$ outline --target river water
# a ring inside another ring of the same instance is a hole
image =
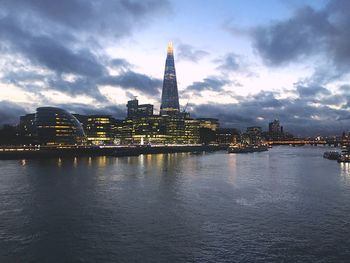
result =
[[[137,157],[109,157],[8,161],[0,161],[0,262],[350,262],[350,166],[321,158],[326,147],[282,147],[275,147],[267,152],[237,155],[224,152],[145,155]]]

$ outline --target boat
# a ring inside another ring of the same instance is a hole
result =
[[[328,151],[324,153],[323,156],[325,158],[331,160],[338,160],[341,156],[341,154],[339,152],[335,151]]]
[[[228,149],[228,153],[250,153],[257,152],[268,151],[268,145],[263,144],[261,145],[249,145],[233,144],[235,145],[230,145]]]
[[[340,164],[341,161],[342,163],[344,162],[349,163],[350,161],[350,148],[345,148],[347,149],[342,150],[342,152],[337,160]]]

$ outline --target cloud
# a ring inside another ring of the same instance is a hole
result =
[[[66,80],[61,77],[63,76],[53,76],[48,79],[47,84],[49,88],[74,96],[82,95],[86,95],[100,102],[107,103],[107,98],[101,94],[98,88],[98,84],[94,78],[79,77],[71,81]]]
[[[306,136],[338,134],[342,131],[348,131],[350,116],[347,109],[337,108],[327,104],[315,105],[315,102],[321,102],[323,99],[313,101],[308,98],[299,97],[294,99],[290,98],[278,98],[279,94],[275,92],[266,91],[262,91],[257,94],[245,97],[239,97],[238,103],[224,103],[226,104],[215,103],[195,105],[192,106],[192,117],[211,117],[219,119],[222,127],[231,127],[243,130],[247,127],[256,125],[261,127],[265,130],[267,130],[268,123],[276,118],[280,120],[286,131],[299,136]],[[332,95],[336,102],[338,102],[339,95]],[[328,95],[327,99],[331,98]]]
[[[267,64],[275,66],[282,65],[286,63],[300,59],[306,56],[311,55],[323,48],[324,42],[324,38],[331,36],[334,30],[325,13],[317,11],[308,6],[306,6],[297,10],[291,18],[285,21],[281,21],[275,22],[268,26],[264,27],[257,27],[253,32],[254,46]]]
[[[102,78],[98,81],[99,84],[104,85],[117,86],[121,87],[125,89],[132,89],[137,90],[145,94],[153,96],[158,96],[162,84],[162,80],[128,70],[118,75],[114,76],[106,76]]]
[[[210,54],[206,51],[198,49],[190,45],[186,44],[179,44],[177,48],[177,56],[179,60],[184,60],[191,61],[196,63],[198,62],[205,57],[209,55]]]
[[[10,52],[18,52],[33,63],[45,67],[58,73],[72,73],[87,76],[98,76],[103,74],[104,68],[97,60],[97,59],[89,50],[85,49],[73,50],[61,43],[59,39],[56,39],[57,36],[50,36],[42,34],[38,35],[22,28],[20,23],[12,18],[6,16],[0,20],[0,38],[9,51]]]
[[[111,60],[109,64],[113,67],[118,69],[122,68],[120,69],[128,69],[132,66],[126,59],[120,58],[115,58]]]
[[[325,87],[319,86],[313,86],[303,85],[303,83],[299,83],[296,85],[296,89],[299,94],[300,97],[315,97],[319,95],[323,95],[327,96],[331,95],[331,92],[327,89]]]
[[[186,88],[186,92],[190,91],[194,92],[199,93],[203,91],[222,91],[223,87],[228,84],[230,83],[230,81],[222,78],[213,76],[214,77],[209,77],[205,78],[201,81],[194,82]]]
[[[213,61],[217,63],[218,63],[217,69],[218,69],[225,72],[233,71],[237,71],[242,68],[241,61],[241,56],[238,55],[234,53],[230,53],[228,54],[222,58],[220,58]]]
[[[5,124],[17,124],[19,121],[19,116],[23,115],[27,113],[26,109],[25,109],[21,106],[15,103],[8,101],[0,101],[0,125]]]
[[[124,58],[110,58],[100,44],[107,39],[119,40],[123,37],[131,35],[134,31],[145,26],[159,13],[166,13],[170,8],[168,1],[154,0],[148,0],[140,2],[128,0],[114,1],[107,1],[99,0],[95,1],[65,0],[53,2],[41,0],[13,1],[3,2],[0,14],[0,48],[2,52],[1,56],[7,60],[6,64],[11,66],[2,68],[2,82],[13,84],[27,91],[39,94],[43,90],[56,90],[73,96],[86,95],[105,103],[109,101],[99,92],[99,85],[108,80],[126,89],[136,89],[149,95],[157,94],[160,80],[131,71],[131,64]],[[122,70],[119,76],[110,76],[107,67],[111,67]]]
[[[54,106],[61,108],[62,108],[73,114],[92,115],[100,114],[105,115],[110,115],[118,119],[124,119],[126,116],[126,107],[123,103],[123,105],[108,105],[101,107],[96,107],[91,105],[85,104],[74,103],[71,103],[67,104],[59,104]]]
[[[317,10],[309,6],[305,6],[296,10],[289,19],[273,22],[269,25],[255,28],[252,32],[254,47],[257,52],[263,59],[266,64],[273,66],[282,66],[286,64],[301,61],[318,57],[322,57],[324,62],[330,67],[334,67],[339,73],[347,73],[350,69],[350,65],[348,62],[350,58],[350,34],[348,27],[350,20],[350,5],[349,1],[339,0],[332,0],[323,9]]]
[[[41,30],[49,31],[56,30],[68,30],[71,32],[90,35],[95,34],[101,35],[101,34],[113,36],[115,38],[119,38],[130,34],[135,28],[143,26],[149,22],[155,15],[161,12],[165,13],[171,8],[168,1],[158,0],[133,1],[131,0],[110,1],[102,0],[62,0],[53,2],[44,0],[29,0],[25,1],[15,0],[10,1],[6,1],[2,3],[2,12],[12,16],[15,16],[27,23],[39,25]]]

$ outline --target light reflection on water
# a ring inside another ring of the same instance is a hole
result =
[[[243,155],[229,154],[225,152],[164,154],[118,157],[59,158],[44,160],[5,161],[1,163],[0,188],[1,201],[0,206],[0,260],[3,252],[13,262],[141,262],[150,260],[157,262],[346,262],[350,256],[350,229],[347,222],[350,217],[350,165],[346,163],[340,164],[322,158],[323,148],[313,147],[276,147],[268,152]]]
[[[343,163],[343,162],[339,164],[340,166],[340,175],[345,178],[349,180],[350,180],[350,163]]]

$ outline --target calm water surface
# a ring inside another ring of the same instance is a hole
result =
[[[229,154],[222,152],[199,154],[164,154],[117,158],[102,157],[92,158],[9,161],[0,161],[0,262],[350,262],[350,166],[323,159],[321,154],[327,149],[322,147],[276,147],[267,152],[242,155]]]

